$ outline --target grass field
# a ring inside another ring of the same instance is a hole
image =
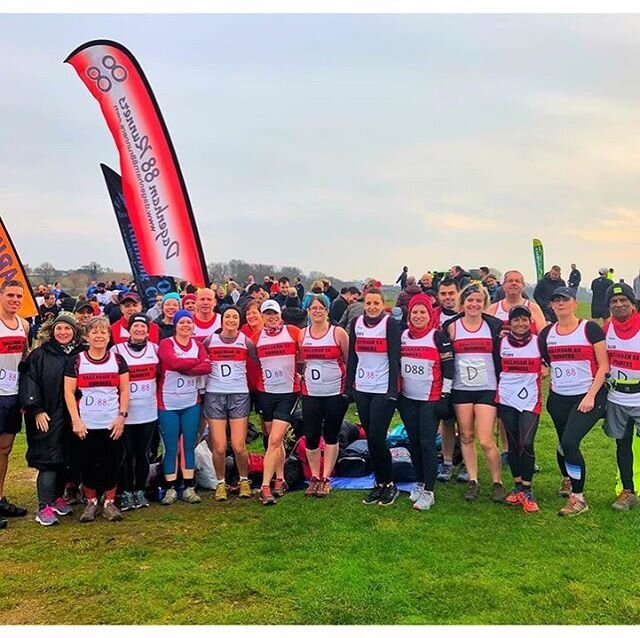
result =
[[[181,503],[167,509],[158,506],[126,515],[124,522],[112,525],[103,520],[81,526],[75,518],[47,530],[34,523],[35,493],[34,472],[24,465],[24,436],[18,437],[8,480],[10,498],[31,508],[29,518],[12,521],[9,529],[0,533],[0,623],[265,624],[567,624],[640,624],[640,572],[637,568],[640,510],[620,515],[609,508],[615,496],[615,447],[596,426],[583,444],[588,470],[586,494],[592,511],[569,521],[556,516],[563,501],[555,495],[560,480],[555,464],[555,432],[545,412],[537,440],[538,459],[543,471],[535,477],[535,488],[542,512],[532,516],[489,502],[487,471],[480,473],[484,491],[479,503],[463,502],[463,484],[438,485],[434,510],[424,514],[411,510],[406,494],[391,508],[361,506],[359,492],[335,492],[328,500],[305,499],[301,492],[291,493],[277,507],[265,508],[254,502],[214,503],[209,493],[197,507]]]

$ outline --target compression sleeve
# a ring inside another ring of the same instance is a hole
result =
[[[454,367],[453,348],[448,334],[441,330],[437,330],[434,336],[434,341],[440,355],[440,359],[443,382],[443,387],[442,392],[445,394],[450,394],[454,375]]]
[[[347,365],[346,389],[349,391],[353,389],[354,385],[357,365],[358,361],[355,346],[356,337],[355,334],[355,324],[356,320],[354,317],[349,327],[349,347]],[[348,311],[348,308],[345,312],[345,315]]]
[[[547,338],[552,324],[548,324],[550,325],[545,326],[538,337],[539,347],[543,361],[549,366],[550,364],[550,360],[547,345]]]
[[[591,344],[595,344],[601,342],[605,340],[605,334],[601,326],[593,321],[587,321],[585,332],[587,339]]]
[[[387,321],[387,344],[389,363],[389,381],[387,397],[396,398],[398,394],[399,388],[400,355],[401,345],[401,331],[400,326],[397,321],[390,317]]]

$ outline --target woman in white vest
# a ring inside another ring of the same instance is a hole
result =
[[[252,337],[256,347],[262,373],[258,380],[257,395],[257,407],[264,421],[264,429],[268,437],[264,460],[263,479],[260,494],[260,501],[265,505],[272,505],[276,503],[275,497],[282,497],[287,489],[284,479],[284,466],[285,454],[283,441],[286,430],[291,422],[300,391],[300,376],[297,371],[299,355],[299,328],[283,324],[280,305],[274,300],[265,300],[260,307],[264,323],[263,329]],[[271,481],[275,474],[273,490],[271,486]]]
[[[178,456],[182,461],[181,471],[185,487],[181,497],[184,502],[197,503],[201,501],[194,488],[195,464],[195,450],[201,415],[201,408],[198,387],[198,377],[209,374],[212,365],[201,342],[193,337],[194,323],[192,314],[186,310],[180,310],[174,316],[176,336],[161,340],[158,351],[159,365],[159,379],[157,392],[159,428],[164,448],[163,469],[167,491],[160,504],[171,505],[177,501]]]
[[[157,425],[158,416],[156,379],[158,370],[158,345],[148,340],[150,320],[146,314],[138,313],[131,316],[128,321],[129,338],[127,342],[117,344],[112,347],[112,351],[123,357],[129,369],[130,387],[129,405],[123,438],[125,453],[119,485],[121,491],[120,510],[125,511],[149,506],[144,491],[149,471],[149,450]]]
[[[543,358],[551,368],[550,389],[547,401],[547,409],[554,423],[560,444],[557,451],[557,460],[562,477],[562,482],[559,495],[567,497],[567,503],[558,513],[562,516],[575,516],[589,510],[583,494],[586,470],[584,458],[580,450],[580,442],[605,414],[607,393],[604,384],[609,368],[604,332],[596,322],[581,320],[576,315],[577,305],[575,288],[560,287],[553,291],[550,306],[559,321],[544,328],[539,337],[540,348]]]
[[[364,315],[354,318],[350,325],[346,393],[348,398],[354,397],[362,424],[367,434],[367,440],[375,478],[375,486],[363,500],[364,504],[392,505],[399,494],[392,477],[392,459],[386,440],[388,429],[396,407],[399,388],[400,341],[400,327],[385,310],[384,293],[378,288],[369,288],[364,297]]]
[[[534,513],[540,511],[531,488],[535,465],[534,440],[536,435],[541,409],[541,379],[543,375],[542,359],[537,338],[532,331],[535,325],[528,305],[513,306],[508,313],[509,333],[500,340],[501,370],[496,397],[499,415],[503,423],[508,439],[508,461],[514,481],[514,489],[505,499],[508,505],[521,506],[526,513]]]
[[[104,495],[103,516],[110,521],[122,520],[122,515],[115,505],[117,474],[122,458],[122,436],[128,414],[129,396],[129,374],[127,364],[121,356],[108,350],[111,333],[109,320],[104,316],[92,318],[87,325],[86,336],[88,350],[72,357],[66,364],[64,388],[65,401],[71,418],[73,431],[81,441],[79,448],[80,455],[81,477],[86,506],[79,521],[88,522],[95,520],[100,494]]]
[[[408,327],[401,335],[400,363],[401,393],[398,404],[400,414],[409,437],[411,457],[416,474],[416,488],[409,495],[415,509],[421,511],[429,510],[435,502],[434,489],[438,468],[436,440],[440,418],[449,413],[449,405],[453,376],[453,353],[448,334],[438,329],[438,314],[434,311],[431,297],[425,294],[417,294],[412,297],[408,305]]]
[[[305,495],[313,497],[326,497],[332,492],[330,479],[338,456],[338,435],[349,403],[344,397],[346,378],[346,361],[348,357],[349,340],[345,329],[329,324],[329,308],[324,295],[315,295],[307,309],[310,325],[300,333],[300,347],[304,364],[304,370],[302,384],[302,409],[305,428],[306,456],[313,476]],[[321,435],[325,444],[323,456],[320,447]]]
[[[204,415],[207,420],[214,466],[217,477],[221,480],[216,489],[214,497],[215,501],[225,501],[228,497],[228,490],[224,479],[227,444],[227,425],[229,425],[231,444],[239,474],[239,498],[251,498],[251,484],[248,478],[248,452],[246,446],[246,440],[251,402],[249,391],[247,373],[247,362],[250,357],[255,358],[255,345],[240,329],[241,318],[240,311],[236,306],[227,306],[221,314],[221,328],[205,339],[204,346],[208,353],[212,366],[206,381],[204,400]]]
[[[443,328],[448,332],[453,346],[455,363],[452,396],[458,426],[462,452],[469,479],[464,498],[470,502],[479,499],[480,487],[478,480],[478,464],[475,439],[477,435],[492,477],[492,501],[503,502],[505,497],[501,476],[501,460],[493,435],[497,412],[495,401],[499,370],[498,344],[502,321],[485,313],[489,304],[489,295],[484,285],[470,284],[462,290],[458,304],[459,314],[444,323]]]

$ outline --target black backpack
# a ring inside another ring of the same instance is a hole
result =
[[[352,477],[360,477],[365,476],[371,473],[371,465],[368,447],[368,442],[364,439],[360,439],[355,441],[340,451],[335,470],[337,476]]]

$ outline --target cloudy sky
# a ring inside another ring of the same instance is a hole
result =
[[[119,169],[115,146],[96,103],[64,58],[79,44],[98,37],[119,40],[137,56],[149,79],[167,122],[188,186],[208,262],[235,258],[321,270],[346,279],[373,275],[392,282],[404,263],[415,273],[459,263],[469,268],[485,264],[499,269],[520,268],[530,281],[534,275],[531,239],[538,236],[544,242],[547,266],[575,261],[589,281],[601,265],[611,265],[628,281],[639,272],[640,258],[640,16],[483,16],[405,15],[200,16],[0,15],[0,144],[0,211],[24,260],[34,267],[45,260],[70,269],[94,260],[120,270],[128,264],[99,168],[100,161]]]

